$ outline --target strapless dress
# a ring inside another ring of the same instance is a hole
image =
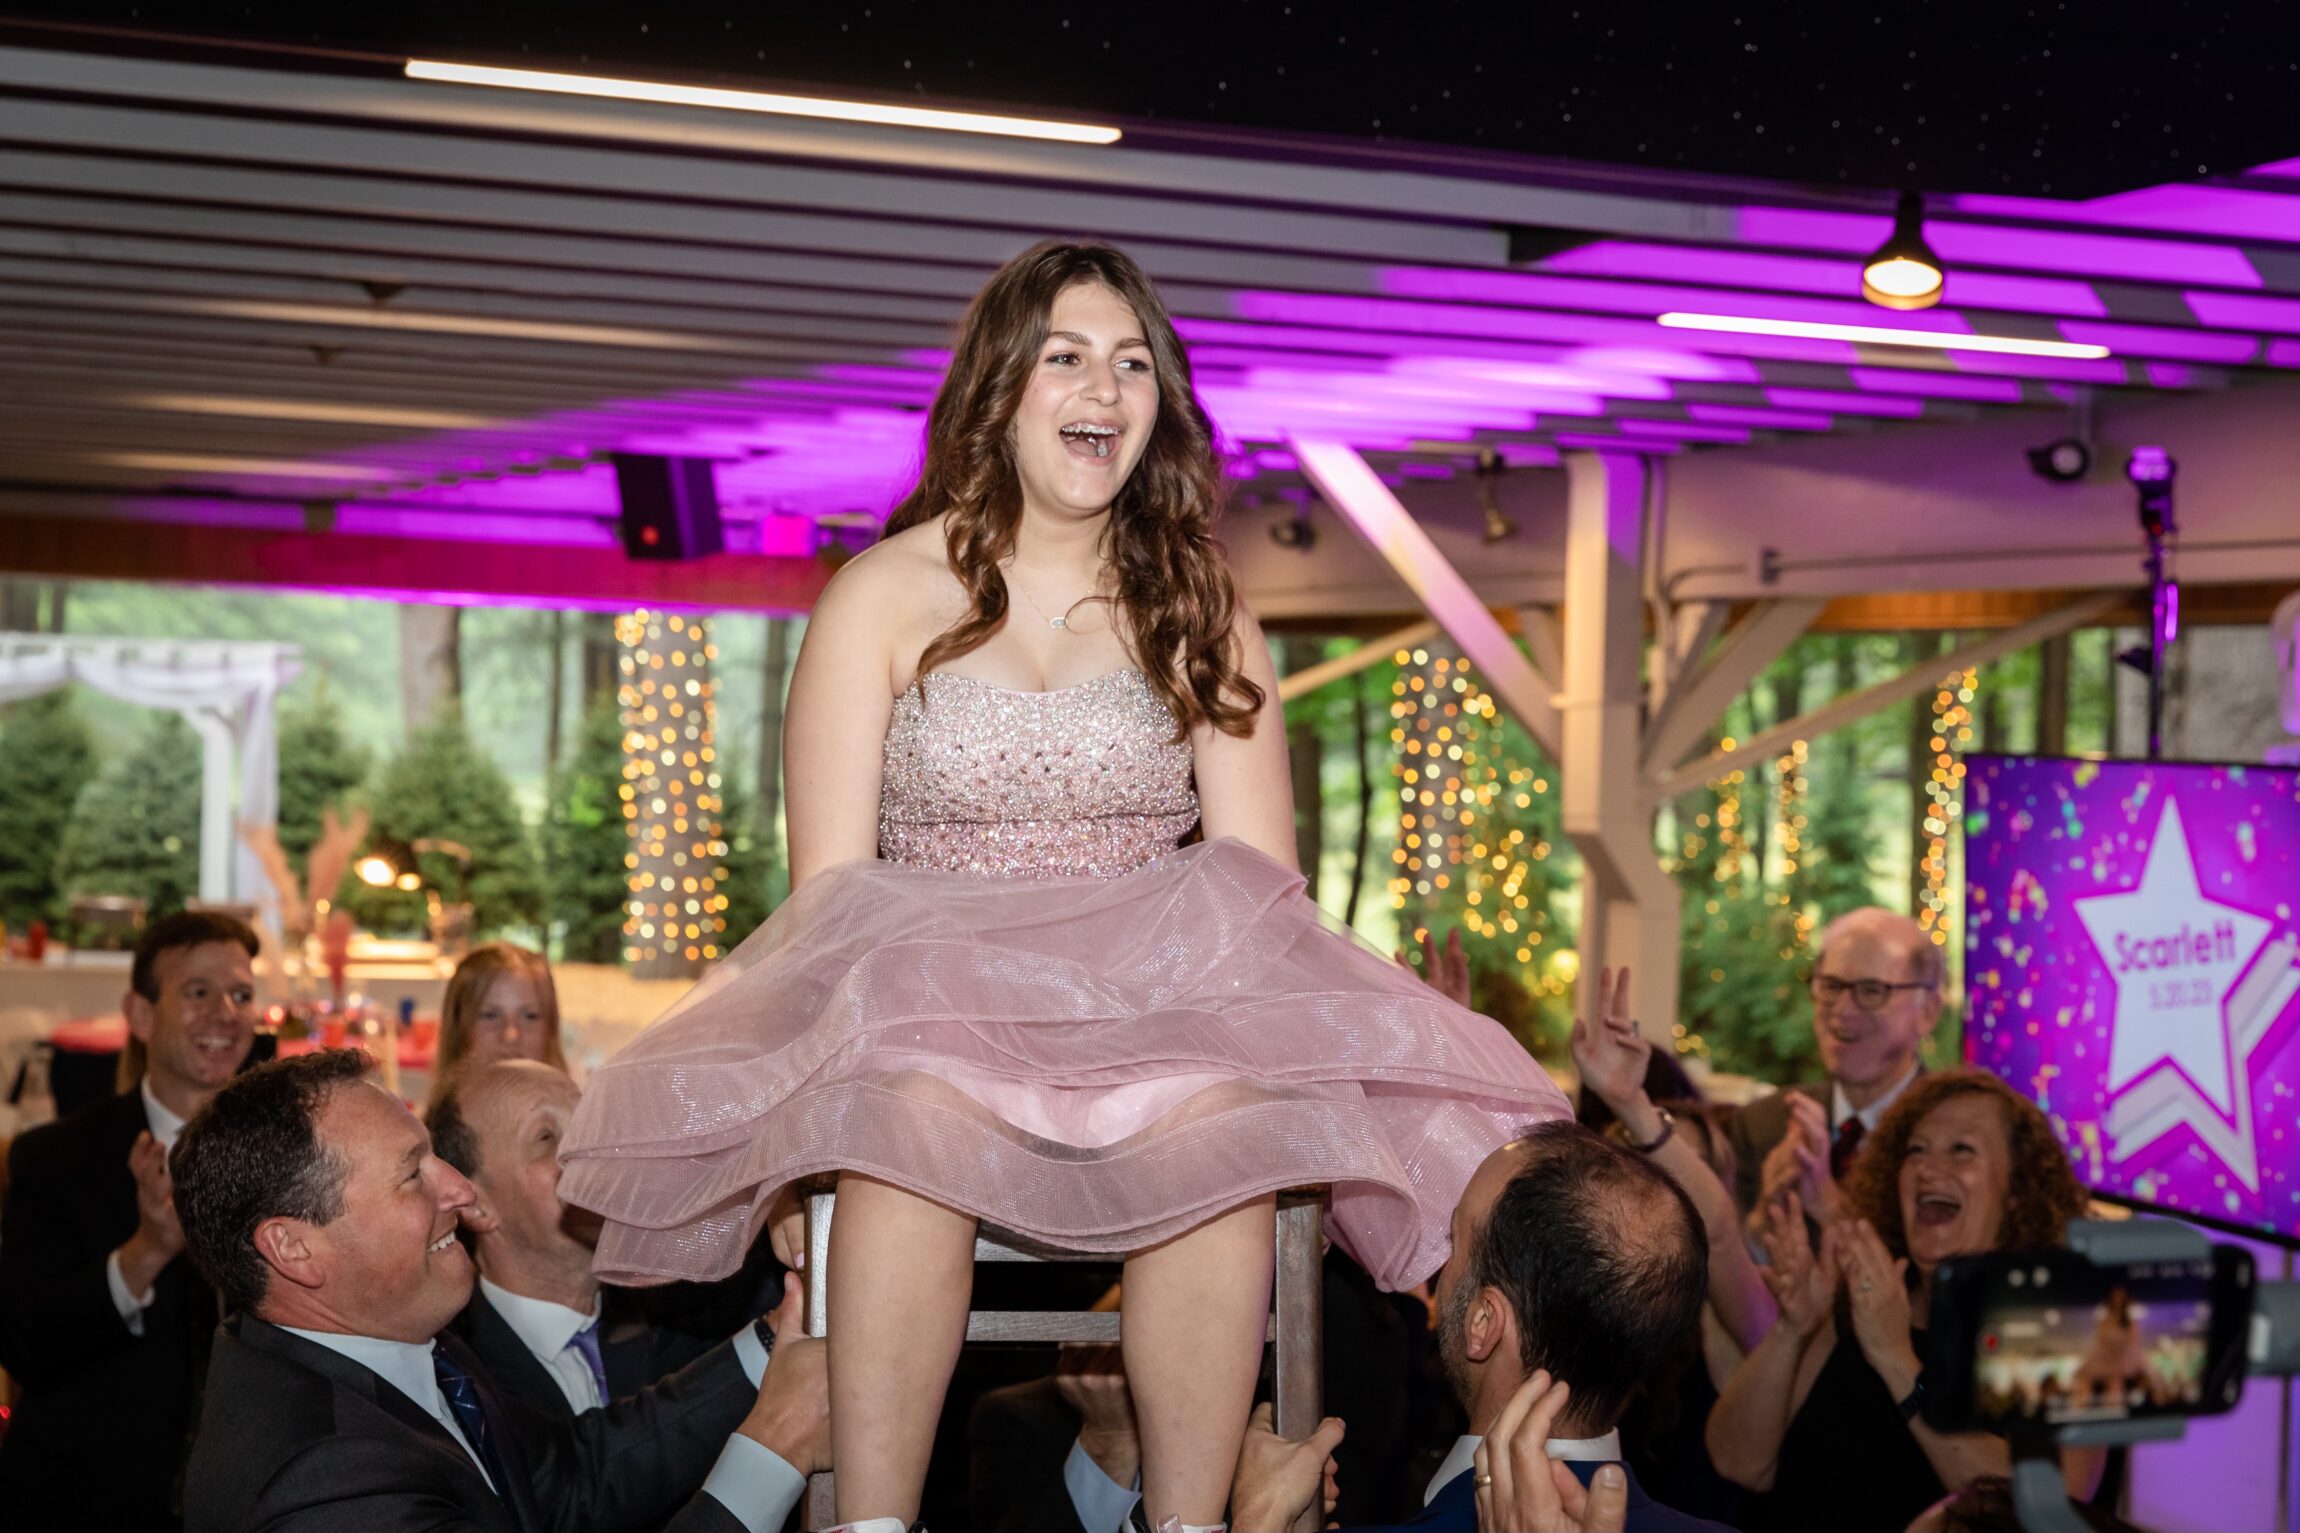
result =
[[[1330,1184],[1329,1233],[1385,1287],[1412,1286],[1444,1262],[1452,1208],[1482,1158],[1527,1125],[1569,1113],[1559,1088],[1502,1026],[1453,1004],[1317,909],[1298,874],[1235,839],[1177,846],[1197,823],[1190,748],[1142,674],[1124,669],[1067,689],[1034,694],[934,672],[897,700],[882,757],[880,855],[814,876],[662,1018],[592,1074],[563,1149],[562,1198],[604,1216],[597,1269],[620,1283],[717,1278],[735,1270],[776,1192],[814,1173],[853,1170],[909,1188],[1031,1243],[1119,1255],[1156,1244],[1256,1196],[1299,1185]]]

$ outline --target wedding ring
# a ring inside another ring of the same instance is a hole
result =
[[[1871,1291],[1874,1285],[1873,1280],[1864,1278],[1859,1285],[1860,1291],[1866,1293]]]
[[[1481,1473],[1475,1476],[1473,1483],[1474,1487],[1482,1489],[1488,1487],[1492,1484],[1493,1476],[1489,1473]]]

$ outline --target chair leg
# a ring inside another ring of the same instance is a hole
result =
[[[806,1328],[809,1337],[826,1337],[828,1328],[827,1267],[830,1228],[836,1201],[833,1192],[816,1192],[806,1197],[806,1266],[802,1274]],[[802,1525],[806,1529],[825,1529],[837,1525],[837,1509],[834,1471],[825,1471],[809,1476]]]
[[[1298,1442],[1315,1432],[1322,1415],[1322,1230],[1324,1196],[1320,1191],[1282,1194],[1276,1216],[1274,1427],[1280,1437]],[[1307,1531],[1322,1526],[1321,1510],[1315,1504],[1293,1528]]]

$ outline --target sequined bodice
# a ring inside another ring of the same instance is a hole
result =
[[[1190,746],[1173,740],[1173,717],[1139,671],[1128,668],[1048,693],[1018,691],[936,671],[897,699],[884,746],[880,822],[880,854],[891,862],[1012,877],[1120,876],[1172,849],[1198,820]]]

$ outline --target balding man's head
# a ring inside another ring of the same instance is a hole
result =
[[[1944,954],[1920,925],[1907,916],[1878,907],[1865,907],[1838,917],[1825,929],[1812,981],[1815,1034],[1825,1071],[1857,1099],[1890,1086],[1910,1070],[1919,1048],[1938,1021],[1943,1000]]]
[[[1684,1192],[1650,1161],[1573,1122],[1537,1126],[1487,1159],[1464,1195],[1454,1223],[1455,1250],[1439,1280],[1441,1356],[1476,1430],[1483,1407],[1498,1405],[1531,1372],[1545,1368],[1573,1391],[1558,1435],[1597,1435],[1614,1427],[1635,1385],[1663,1369],[1693,1337],[1706,1292],[1708,1248],[1699,1218]]]
[[[429,1124],[440,1155],[470,1178],[497,1227],[478,1241],[481,1273],[518,1292],[533,1292],[533,1283],[522,1281],[545,1272],[562,1278],[578,1269],[587,1272],[599,1225],[595,1216],[563,1205],[558,1196],[560,1145],[581,1091],[561,1070],[530,1060],[503,1060],[465,1068],[448,1081],[431,1109]]]

